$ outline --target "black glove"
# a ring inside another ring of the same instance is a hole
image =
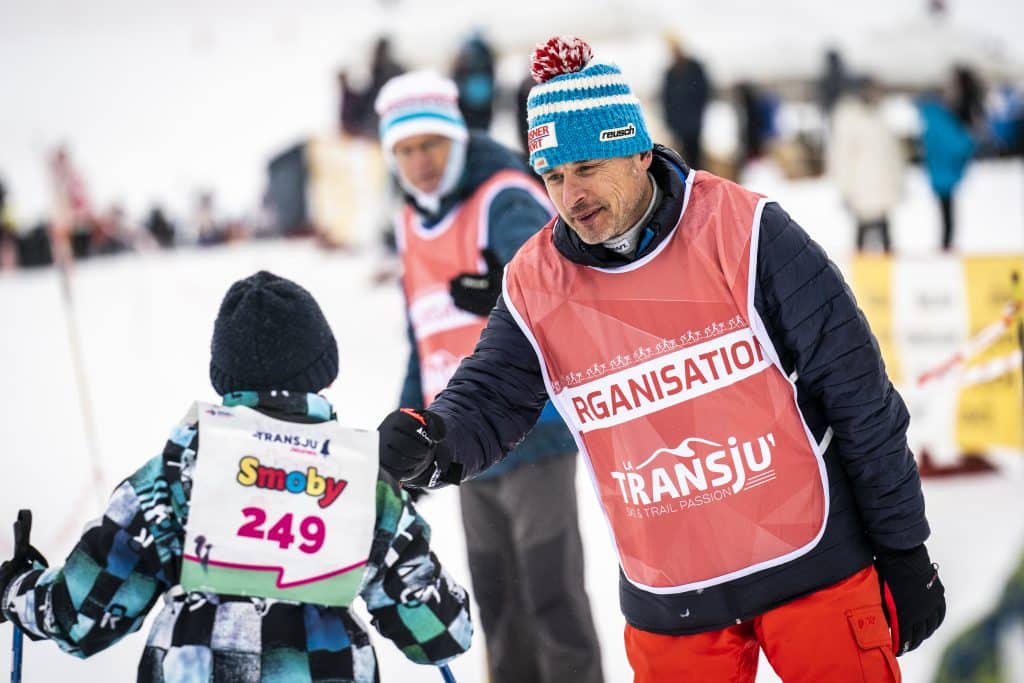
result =
[[[878,548],[876,554],[875,565],[880,578],[883,604],[893,637],[893,651],[898,656],[914,650],[937,629],[944,619],[946,608],[943,585],[938,576],[938,565],[931,562],[924,544],[910,550],[900,551]]]
[[[482,253],[487,266],[487,273],[462,273],[450,280],[450,293],[455,304],[459,308],[480,316],[487,316],[493,308],[502,290],[503,267],[495,252],[490,249],[485,249]]]
[[[48,562],[42,554],[30,544],[32,518],[30,510],[23,509],[18,512],[17,520],[14,524],[14,553],[12,558],[0,564],[0,600],[5,594],[10,583],[20,575],[33,569],[37,562],[48,567]],[[0,610],[0,624],[7,619]]]
[[[418,487],[435,486],[440,482],[457,484],[461,479],[461,466],[453,463],[443,442],[445,437],[445,426],[441,417],[432,411],[403,408],[388,414],[378,427],[380,459],[382,467],[405,485]]]

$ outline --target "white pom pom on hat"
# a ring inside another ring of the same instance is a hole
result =
[[[536,45],[531,61],[531,75],[536,83],[543,83],[556,76],[577,72],[584,68],[592,58],[593,54],[591,47],[586,41],[573,36],[554,36],[544,43]]]

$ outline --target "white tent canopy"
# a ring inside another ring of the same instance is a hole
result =
[[[970,28],[945,18],[923,17],[851,38],[848,62],[856,72],[870,74],[882,82],[913,87],[928,87],[938,85],[947,79],[953,67],[960,64],[973,68],[989,81],[1020,80],[1024,75],[1024,63],[1010,55],[1004,44],[990,33]]]

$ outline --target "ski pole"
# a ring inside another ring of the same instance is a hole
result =
[[[12,660],[11,683],[21,683],[22,677],[22,653],[23,635],[21,629],[14,624],[13,629]]]
[[[30,539],[32,524],[32,517],[31,510],[21,508],[17,515],[17,520],[14,525],[14,557],[22,562],[29,561],[31,568],[33,562],[39,562],[45,567],[47,563],[42,555],[30,545]],[[22,677],[22,658],[23,632],[12,620],[13,633],[11,683],[21,683]]]
[[[71,257],[65,252],[55,261],[59,281],[72,367],[74,373],[80,411],[85,433],[85,444],[92,471],[91,487],[96,499],[98,512],[102,514],[106,502],[104,495],[105,482],[102,461],[99,452],[94,416],[92,410],[91,393],[88,386],[72,290],[71,273]]]
[[[445,683],[457,683],[450,669],[447,665],[444,665],[439,668]]]

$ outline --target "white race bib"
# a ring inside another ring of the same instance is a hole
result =
[[[376,485],[379,465],[377,433],[346,428],[333,421],[311,424],[301,424],[274,419],[247,407],[229,407],[198,403],[200,452],[195,465],[180,584],[185,590],[271,598],[331,606],[348,606],[356,595],[368,561],[376,520]]]

